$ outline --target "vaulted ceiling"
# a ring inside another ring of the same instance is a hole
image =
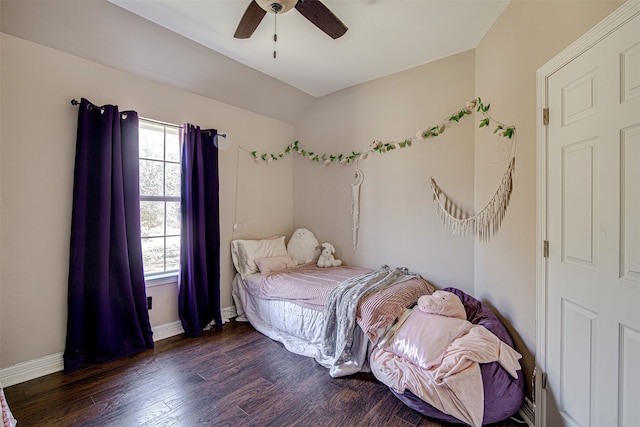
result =
[[[251,0],[209,1],[187,1],[165,0],[144,1],[134,0],[108,0],[113,3],[231,58],[317,97],[360,83],[420,65],[474,48],[509,2],[504,0],[351,0],[347,1],[323,0],[323,4],[349,28],[343,36],[334,40],[318,29],[294,9],[282,14],[267,13],[249,40],[233,38],[234,31]],[[274,32],[278,37],[275,46],[273,40]],[[273,58],[274,46],[278,57]]]
[[[0,5],[0,31],[19,37],[233,105],[291,123],[318,97],[361,83],[401,71],[474,48],[507,5],[509,0],[322,0],[325,5],[349,28],[343,36],[334,40],[315,27],[294,9],[277,17],[277,58],[273,58],[274,15],[267,14],[249,39],[235,39],[233,34],[250,0],[145,0],[96,0],[88,1],[66,0],[1,0]]]

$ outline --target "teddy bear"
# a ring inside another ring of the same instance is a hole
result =
[[[333,253],[335,253],[335,248],[331,243],[325,242],[315,248],[321,251],[320,255],[317,262],[318,267],[334,267],[342,265],[342,261],[334,258]]]
[[[438,290],[429,295],[423,295],[418,300],[418,307],[422,312],[466,320],[466,311],[459,297],[453,293],[445,291]]]
[[[287,246],[287,252],[296,263],[298,265],[315,261],[320,256],[320,250],[316,247],[320,244],[312,232],[305,228],[300,228],[295,230],[290,239]]]

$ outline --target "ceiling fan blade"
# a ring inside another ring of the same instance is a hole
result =
[[[299,0],[295,7],[303,16],[332,38],[336,39],[345,34],[348,28],[319,0]]]
[[[234,37],[241,39],[249,38],[257,28],[266,13],[266,11],[259,6],[254,0],[252,0],[242,17],[235,32]]]

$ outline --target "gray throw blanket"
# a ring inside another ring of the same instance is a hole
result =
[[[324,322],[322,332],[323,345],[322,349],[324,354],[333,359],[335,365],[348,361],[352,358],[351,349],[353,342],[353,336],[356,325],[356,314],[359,302],[364,298],[372,293],[381,291],[395,284],[420,276],[415,273],[410,272],[405,268],[398,268],[392,269],[385,265],[378,270],[350,278],[339,285],[331,292],[325,304],[324,311]]]

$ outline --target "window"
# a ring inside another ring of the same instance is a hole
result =
[[[140,204],[143,262],[146,280],[152,280],[175,276],[179,268],[180,256],[180,204],[181,180],[179,127],[141,119],[139,126]]]

